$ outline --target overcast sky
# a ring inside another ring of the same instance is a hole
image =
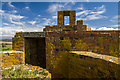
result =
[[[117,30],[118,24],[118,3],[116,2],[79,2],[2,2],[2,10],[0,10],[0,14],[2,14],[2,24],[0,24],[0,37],[1,35],[3,39],[7,38],[11,38],[16,34],[14,33],[20,31],[27,32],[42,31],[46,24],[47,25],[57,25],[57,11],[60,10],[76,10],[76,20],[84,20],[84,24],[86,24],[94,30]],[[65,24],[66,24],[70,23],[66,20],[68,20],[68,17],[65,17]]]

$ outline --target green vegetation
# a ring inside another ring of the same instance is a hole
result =
[[[0,41],[1,42],[12,42],[12,39],[3,39],[1,40]]]
[[[84,42],[80,39],[76,40],[76,42],[74,48],[76,50],[80,50],[80,51],[89,49],[89,46]]]
[[[49,64],[48,64],[50,68],[52,68],[53,70],[54,66],[54,62],[52,61],[55,61],[55,56],[52,54],[54,54],[53,50],[55,47],[52,43],[48,43],[47,46],[47,51],[50,53],[46,55],[49,56],[48,61]]]
[[[0,44],[0,51],[5,51],[12,50],[12,44],[9,44],[9,42],[12,42],[12,39],[4,39],[0,40],[0,42],[3,42],[1,43]]]
[[[119,52],[119,48],[120,49],[118,45],[119,45],[117,41],[118,40],[113,40],[115,41],[111,41],[111,43],[109,45],[109,52],[111,56],[119,57],[119,53],[118,55]]]
[[[65,38],[67,39],[61,40],[61,48],[63,48],[66,52],[66,50],[69,51],[72,49],[71,45],[72,45],[69,38]]]
[[[65,51],[59,51],[58,54],[59,58],[56,58],[54,72],[56,72],[57,71],[60,75],[61,73],[63,77],[64,76],[66,78],[68,78],[69,69],[68,71],[69,63],[69,59],[68,55],[69,57],[69,52]],[[64,65],[64,66],[63,67],[63,65]]]
[[[2,43],[1,45],[0,43],[0,51],[5,51],[12,50],[12,44],[6,44]]]
[[[119,59],[120,57],[120,42],[119,44]]]
[[[3,69],[2,73],[2,77],[5,78],[43,78],[41,79],[46,78],[47,78],[49,72],[45,69],[43,69],[37,66],[27,65],[22,65],[24,64],[20,65],[13,65]]]
[[[119,54],[119,59],[120,57],[120,52]]]
[[[52,37],[51,40],[51,42],[48,42],[47,45],[47,51],[50,53],[46,55],[49,56],[49,61],[48,59],[49,63],[48,61],[49,65],[48,63],[50,69],[54,72],[58,71],[57,72],[57,74],[60,74],[66,78],[68,78],[68,70],[69,72],[68,68],[69,56],[68,58],[69,52],[69,51],[73,49],[73,47],[71,43],[71,39],[70,41],[69,37],[63,37],[65,38],[56,42],[55,40],[54,42],[54,37]],[[88,49],[88,47],[86,43],[83,43],[83,41],[79,40],[77,41],[76,42],[76,43],[74,47],[74,48],[79,50],[79,47],[81,50],[80,46],[84,46],[82,48]],[[56,49],[58,49],[56,53],[54,50]]]

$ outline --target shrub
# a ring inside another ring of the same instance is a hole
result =
[[[5,78],[39,78],[44,79],[42,78],[47,78],[49,72],[45,69],[41,68],[38,66],[26,65],[22,64],[20,65],[12,65],[5,68],[2,68],[2,77]]]

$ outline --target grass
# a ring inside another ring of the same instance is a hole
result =
[[[7,51],[12,50],[12,44],[6,44],[5,48],[4,46],[3,48],[1,43],[0,45],[0,51]]]
[[[13,40],[11,39],[4,39],[0,40],[0,42],[11,42]]]
[[[4,68],[3,67],[2,73],[2,77],[5,78],[42,78],[42,79],[47,77],[49,72],[45,69],[43,69],[37,66],[27,65],[21,64],[23,65],[12,65],[8,67]]]

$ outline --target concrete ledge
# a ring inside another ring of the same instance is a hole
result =
[[[120,58],[114,57],[112,56],[99,54],[91,52],[83,51],[70,51],[70,53],[75,53],[75,54],[87,56],[100,59],[108,61],[113,63],[120,64]]]
[[[45,33],[43,32],[23,32],[23,37],[45,37]]]
[[[1,67],[5,67],[9,65],[16,65],[21,64],[25,64],[25,56],[24,52],[20,51],[1,51],[0,54],[1,63],[0,61],[1,65],[0,63]]]
[[[0,51],[0,53],[24,53],[21,51]]]

